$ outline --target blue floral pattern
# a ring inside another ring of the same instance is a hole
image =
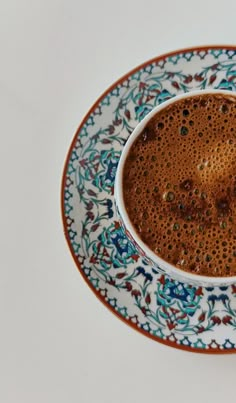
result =
[[[108,93],[99,100],[86,120],[80,127],[74,139],[72,148],[65,167],[63,182],[63,214],[65,234],[81,271],[88,282],[110,308],[143,333],[172,346],[197,351],[205,351],[214,350],[215,352],[236,351],[236,286],[207,288],[194,286],[178,282],[166,276],[161,272],[150,267],[142,258],[122,229],[114,205],[114,183],[118,162],[123,146],[136,125],[153,107],[178,94],[196,89],[215,88],[219,89],[236,90],[236,48],[220,48],[216,47],[181,51],[152,60],[113,86]]]

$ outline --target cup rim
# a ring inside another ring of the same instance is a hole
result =
[[[134,240],[137,244],[151,260],[159,266],[164,266],[165,270],[167,274],[182,278],[188,281],[196,283],[205,283],[216,286],[221,284],[228,285],[233,284],[236,280],[236,276],[218,276],[214,277],[203,275],[194,274],[183,270],[173,265],[160,257],[145,244],[139,236],[132,223],[128,215],[125,207],[123,191],[123,174],[124,166],[127,156],[132,145],[147,124],[152,118],[156,114],[170,105],[182,99],[205,94],[205,95],[209,94],[232,95],[236,98],[236,92],[231,90],[211,89],[205,89],[201,90],[196,90],[179,94],[163,102],[155,107],[145,116],[141,122],[139,122],[130,135],[122,151],[120,159],[118,164],[115,181],[115,200],[121,217],[125,227],[131,235]]]

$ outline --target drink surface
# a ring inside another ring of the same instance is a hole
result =
[[[126,210],[135,229],[145,244],[164,260],[190,273],[211,276],[236,276],[236,96],[227,96],[219,94],[205,94],[180,100],[157,113],[148,123],[131,148],[124,167],[123,176],[123,191]]]

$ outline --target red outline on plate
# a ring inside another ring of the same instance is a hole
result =
[[[79,132],[88,118],[104,97],[110,93],[115,87],[124,81],[133,74],[139,70],[152,63],[157,62],[168,57],[183,53],[194,51],[209,51],[210,49],[217,50],[217,49],[236,50],[236,45],[209,45],[207,46],[191,47],[169,52],[153,58],[143,63],[130,71],[115,82],[99,97],[86,114],[78,128],[74,136],[65,160],[63,171],[61,190],[61,210],[64,232],[71,254],[80,273],[90,288],[99,300],[114,314],[125,323],[144,335],[158,342],[171,347],[195,353],[212,354],[229,354],[236,353],[236,349],[227,349],[223,350],[218,348],[206,349],[194,348],[187,346],[177,344],[168,340],[159,339],[155,336],[148,333],[131,322],[131,319],[127,320],[113,308],[109,304],[91,284],[81,268],[71,245],[67,229],[66,218],[64,212],[64,192],[66,181],[66,175],[68,163],[73,149],[75,145]]]

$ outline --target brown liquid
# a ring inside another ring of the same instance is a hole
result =
[[[123,175],[124,187],[124,199],[128,215],[141,239],[160,257],[179,268],[192,273],[211,276],[229,276],[236,275],[236,96],[215,95],[205,95],[182,99],[167,107],[154,116],[133,145],[126,161]]]

